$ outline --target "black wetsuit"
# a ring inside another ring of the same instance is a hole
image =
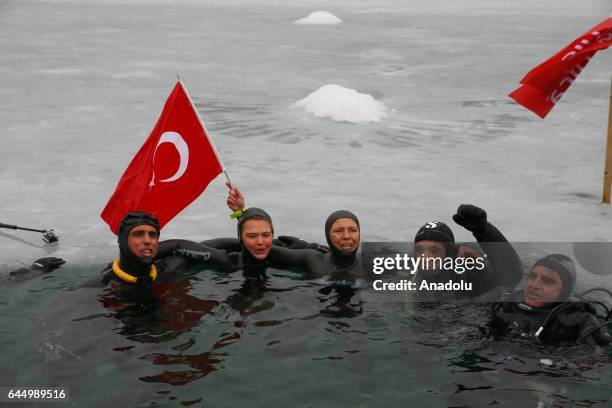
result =
[[[308,242],[296,237],[290,236],[279,236],[278,239],[273,239],[273,245],[275,246],[292,249],[312,249],[324,254],[329,253],[330,249],[329,247],[315,243]],[[215,239],[201,241],[200,244],[212,248],[225,250],[229,252],[240,252],[243,248],[239,238],[217,238]]]
[[[352,219],[359,229],[359,221],[355,214],[346,210],[333,211],[327,219],[324,227],[327,242],[330,247],[325,247],[318,244],[314,244],[291,237],[291,246],[287,248],[275,244],[270,252],[269,257],[271,263],[277,267],[293,269],[297,268],[306,273],[309,278],[314,278],[326,276],[335,281],[347,280],[352,281],[356,278],[365,276],[361,258],[356,251],[348,252],[335,247],[332,242],[330,233],[332,225],[339,219]]]
[[[588,303],[580,301],[571,301],[551,304],[540,308],[533,308],[522,303],[524,291],[520,290],[515,292],[507,294],[506,298],[501,302],[494,304],[492,311],[493,317],[491,323],[492,334],[495,336],[508,335],[537,338],[544,343],[551,344],[581,340],[592,345],[606,345],[610,343],[611,339],[609,331],[605,326],[597,329],[604,322],[597,317],[595,309]]]
[[[129,242],[130,233],[134,228],[144,225],[152,227],[155,231],[138,230],[136,236],[142,236],[146,233],[149,238],[149,243],[143,240],[142,245],[152,247],[152,243],[159,237],[160,225],[156,217],[145,212],[128,212],[121,221],[118,227],[117,241],[119,248],[119,255],[118,264],[120,271],[114,272],[112,262],[101,273],[101,277],[93,278],[81,286],[108,286],[121,292],[131,293],[136,302],[141,295],[145,301],[149,294],[154,294],[154,298],[159,296],[159,289],[170,282],[171,278],[185,270],[189,265],[194,260],[220,270],[234,270],[243,264],[240,256],[207,247],[192,241],[175,239],[159,242],[155,256],[140,256],[132,252]],[[153,274],[156,268],[157,275]]]
[[[269,256],[270,262],[277,267],[284,268],[298,268],[306,273],[310,279],[325,276],[329,276],[336,280],[346,278],[350,276],[355,277],[364,277],[364,270],[360,258],[356,252],[349,256],[339,256],[333,252],[325,254],[312,249],[290,249],[277,246],[273,246]]]
[[[287,237],[292,239],[289,246],[286,240],[274,239],[272,248],[268,257],[264,262],[255,260],[248,252],[244,250],[238,238],[221,238],[206,240],[199,243],[204,246],[221,250],[240,253],[240,257],[247,261],[235,266],[239,269],[243,269],[239,266],[243,264],[259,267],[270,266],[282,269],[298,268],[307,273],[309,277],[317,277],[332,273],[343,273],[360,265],[357,255],[346,256],[330,253],[328,248],[324,246],[307,242],[293,237]]]
[[[500,231],[492,223],[487,223],[487,227],[482,232],[473,234],[486,256],[489,264],[482,270],[472,268],[460,274],[453,270],[425,271],[419,271],[416,278],[418,287],[423,279],[435,283],[444,283],[450,281],[457,282],[461,281],[472,283],[472,291],[454,291],[455,297],[475,297],[497,288],[513,288],[521,281],[523,274],[522,263],[515,250]]]
[[[179,239],[173,239],[160,242],[154,263],[158,271],[158,277],[169,272],[174,274],[182,272],[194,263],[212,268],[219,271],[228,272],[243,270],[253,273],[262,272],[268,267],[268,261],[259,261],[246,251],[230,252],[209,247],[192,241]],[[140,284],[126,282],[117,277],[110,263],[102,272],[101,283],[105,286],[112,282],[136,286]],[[148,275],[148,269],[134,273],[135,268],[125,271],[136,276]],[[145,280],[144,285],[150,283]]]

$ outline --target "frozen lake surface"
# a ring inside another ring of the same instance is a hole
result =
[[[600,204],[612,55],[609,50],[598,54],[545,121],[506,98],[525,73],[610,14],[609,1],[591,0],[572,5],[553,1],[382,1],[370,6],[357,1],[317,2],[290,5],[279,1],[240,2],[232,1],[83,1],[5,1],[0,4],[0,126],[3,130],[0,154],[0,187],[3,193],[1,222],[56,229],[62,240],[54,254],[73,261],[104,262],[115,254],[115,239],[98,216],[125,168],[150,131],[179,73],[195,101],[232,177],[247,195],[247,204],[265,207],[274,217],[277,231],[321,242],[323,221],[333,209],[348,208],[360,215],[365,240],[410,240],[419,226],[433,218],[451,223],[452,211],[464,201],[486,208],[490,218],[511,240],[538,241],[612,240],[612,208]],[[365,126],[312,117],[290,106],[329,82],[369,94],[390,108],[389,118]],[[220,176],[205,194],[166,227],[163,236],[198,239],[234,235],[234,222],[227,217],[224,181]],[[2,264],[30,261],[46,253],[36,234],[2,230]],[[299,26],[293,21],[321,8],[337,15],[345,23],[335,26]],[[457,239],[471,239],[470,234],[455,225]],[[37,248],[12,238],[27,240]]]

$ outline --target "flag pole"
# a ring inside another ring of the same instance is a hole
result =
[[[611,78],[610,97],[609,105],[608,128],[605,161],[603,194],[602,203],[611,204],[612,176],[612,80]]]
[[[177,80],[181,85],[187,97],[190,102],[192,107],[195,112],[198,119],[213,149],[213,151],[217,159],[221,164],[222,170],[230,186],[233,185],[230,179],[225,166],[223,162],[209,133],[206,128],[204,123],[193,101],[179,75],[177,73]]]

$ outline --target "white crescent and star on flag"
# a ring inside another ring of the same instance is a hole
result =
[[[184,175],[187,169],[189,160],[189,148],[183,137],[177,132],[169,131],[162,134],[156,146],[153,156],[153,160],[155,160],[157,150],[162,143],[169,143],[173,144],[179,154],[180,161],[179,166],[175,174],[168,178],[161,180],[157,180],[160,182],[172,182],[177,180]],[[153,170],[152,177],[149,186],[151,190],[155,185],[155,175]]]
[[[153,130],[125,170],[101,214],[102,219],[108,224],[112,232],[116,233],[123,217],[130,211],[143,211],[156,215],[162,227],[196,199],[217,176],[225,170],[212,142],[207,134],[202,121],[184,86],[179,80],[174,87],[167,100]]]

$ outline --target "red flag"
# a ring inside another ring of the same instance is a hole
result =
[[[128,211],[144,211],[157,216],[162,227],[200,195],[214,178],[222,172],[223,167],[191,101],[179,80],[166,102],[162,113],[149,137],[128,166],[100,216],[108,223],[112,231],[116,233],[121,220]]]
[[[516,101],[542,118],[546,116],[577,77],[597,51],[608,48],[612,43],[612,18],[608,18],[601,23],[595,26],[576,39],[559,52],[529,72],[520,82],[522,86],[508,95]]]

